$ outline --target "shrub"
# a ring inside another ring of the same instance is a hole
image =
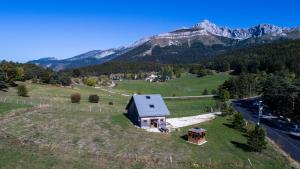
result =
[[[96,78],[90,77],[86,78],[84,78],[84,82],[83,80],[84,84],[85,84],[89,86],[95,86],[97,83],[98,82]]]
[[[89,98],[89,102],[92,103],[98,103],[99,101],[99,96],[97,95],[90,95]]]
[[[208,95],[209,93],[207,89],[205,89],[202,93],[202,95]]]
[[[75,93],[71,95],[70,98],[72,103],[79,103],[81,99],[81,95],[79,93]]]
[[[17,88],[17,94],[20,96],[24,97],[28,97],[28,91],[25,85],[19,85]]]
[[[109,105],[113,105],[113,102],[109,102]]]

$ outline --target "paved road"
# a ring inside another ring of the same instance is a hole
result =
[[[265,123],[261,122],[261,126],[262,124],[265,129],[266,127],[267,135],[267,136],[275,142],[288,154],[294,159],[299,162],[300,162],[300,138],[295,138],[288,135],[282,131],[269,126],[264,124]],[[242,113],[245,119],[252,121],[256,123],[257,123],[258,119],[257,113],[252,112],[246,109],[247,108],[240,107],[237,103],[233,103],[233,107],[238,111]]]

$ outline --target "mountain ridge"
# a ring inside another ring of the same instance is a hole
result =
[[[153,36],[143,38],[135,42],[131,46],[125,47],[115,48],[104,50],[94,50],[66,59],[61,60],[53,59],[41,59],[29,62],[56,70],[59,70],[86,66],[100,64],[111,61],[147,61],[165,63],[186,63],[198,61],[203,57],[211,56],[238,48],[246,47],[250,45],[256,45],[268,43],[284,39],[300,39],[300,26],[296,27],[281,27],[270,24],[260,24],[247,28],[229,28],[225,26],[218,26],[208,20],[205,20],[190,27],[175,30],[165,33],[158,34]]]

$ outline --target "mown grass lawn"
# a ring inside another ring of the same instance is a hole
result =
[[[246,137],[239,132],[223,124],[230,122],[224,117],[219,117],[212,121],[197,125],[208,130],[207,143],[201,147],[186,142],[182,137],[190,127],[180,129],[169,134],[149,133],[132,125],[123,113],[126,105],[130,98],[116,94],[109,93],[98,89],[82,86],[77,86],[73,89],[47,85],[27,84],[29,91],[30,98],[21,98],[17,96],[15,90],[11,89],[6,93],[2,93],[1,97],[5,97],[11,102],[23,99],[37,107],[41,102],[48,105],[31,112],[24,112],[0,121],[0,131],[9,137],[0,134],[0,168],[52,168],[57,169],[64,168],[68,169],[75,168],[175,168],[179,169],[192,168],[261,168],[290,168],[286,159],[279,154],[270,146],[261,154],[246,151],[238,146],[246,144]],[[166,100],[168,106],[175,116],[189,115],[201,113],[201,108],[214,104],[214,100]],[[69,95],[75,92],[82,94],[81,104],[70,104]],[[100,98],[100,104],[87,103],[88,94],[98,94]],[[249,159],[252,163],[253,167],[249,165]]]
[[[168,81],[169,82],[154,82],[152,83],[141,80],[135,81],[126,81],[118,82],[118,85],[114,88],[123,91],[130,94],[136,93],[145,94],[160,94],[163,96],[193,96],[202,95],[202,93],[206,88],[210,92],[214,89],[218,89],[216,88],[231,76],[224,73],[219,74],[211,75],[199,78],[194,75],[190,74],[185,74],[180,78]]]
[[[224,169],[237,168],[265,168],[263,169],[276,168],[280,169],[287,168],[291,168],[282,156],[277,152],[269,145],[268,145],[266,150],[261,153],[257,153],[249,152],[246,148],[247,137],[241,132],[229,127],[225,124],[231,124],[231,117],[219,117],[214,120],[197,125],[193,127],[200,127],[206,129],[207,133],[206,138],[208,142],[201,146],[195,145],[188,143],[183,139],[181,137],[185,135],[187,130],[191,127],[182,128],[179,132],[173,133],[173,137],[183,144],[180,145],[185,148],[187,152],[185,153],[191,154],[190,159],[195,164],[192,166],[197,166],[200,168],[220,168]],[[252,167],[250,164],[251,161]]]
[[[212,110],[215,111],[217,111],[217,106],[218,100],[217,100],[213,98],[205,98],[201,99],[165,99],[165,102],[167,106],[171,113],[170,117],[177,117],[190,116],[208,113]]]

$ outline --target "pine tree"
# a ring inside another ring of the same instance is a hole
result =
[[[250,132],[247,143],[251,150],[256,152],[260,152],[264,149],[266,148],[267,142],[265,140],[265,134],[266,136],[264,129],[258,125],[257,124],[252,132]]]
[[[241,113],[239,112],[238,112],[234,114],[232,124],[235,129],[242,130],[245,125],[245,122],[243,117]]]

